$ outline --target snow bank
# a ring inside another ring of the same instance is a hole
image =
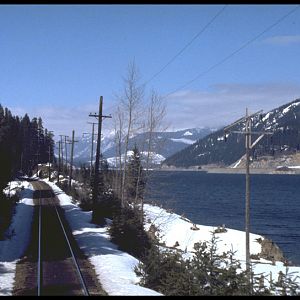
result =
[[[139,279],[134,271],[135,266],[137,266],[139,262],[137,259],[125,252],[118,250],[116,245],[110,242],[110,237],[108,233],[108,227],[101,228],[94,224],[90,223],[91,217],[91,212],[82,211],[79,207],[71,202],[72,198],[67,195],[53,183],[45,180],[53,189],[54,193],[57,195],[61,205],[65,212],[66,217],[72,229],[74,236],[80,247],[89,258],[90,262],[94,265],[97,276],[105,291],[110,295],[162,295],[150,289],[139,286]]]
[[[117,246],[111,242],[107,227],[99,227],[91,222],[91,212],[82,211],[78,206],[72,203],[72,198],[68,196],[53,183],[45,180],[51,186],[58,197],[74,235],[79,245],[94,266],[98,278],[106,292],[110,295],[162,295],[150,289],[139,286],[139,279],[133,270],[139,262],[137,259],[125,252],[118,250]],[[32,187],[29,182],[12,182],[10,187],[25,187],[21,194],[21,199],[16,208],[16,212],[8,232],[13,233],[10,239],[0,242],[0,295],[11,295],[14,281],[16,263],[25,251],[29,242],[29,237],[33,212]],[[194,224],[188,219],[157,206],[145,204],[144,209],[146,220],[145,229],[149,230],[152,224],[159,230],[160,240],[170,247],[176,246],[189,256],[196,242],[210,241],[214,231],[217,227]],[[242,262],[242,268],[245,268],[245,232],[227,228],[227,232],[216,233],[218,250],[220,253],[230,250],[236,251],[235,256]],[[272,273],[272,280],[277,280],[279,271],[285,273],[286,267],[280,262],[273,263],[263,259],[253,261],[253,270],[255,274],[263,273],[266,277]],[[251,254],[257,254],[261,252],[261,245],[256,241],[263,236],[250,233],[250,248]],[[300,267],[290,266],[287,268],[295,281],[300,285]]]
[[[33,215],[33,201],[32,199],[33,189],[31,184],[27,182],[16,181],[12,181],[10,185],[11,190],[10,193],[12,195],[16,193],[16,189],[19,188],[24,187],[20,194],[21,200],[17,203],[15,213],[10,226],[7,231],[9,238],[0,242],[0,295],[12,295],[16,265],[19,259],[24,253],[29,243],[30,237],[32,217]],[[9,185],[4,191],[5,194],[9,194]]]
[[[146,217],[146,230],[149,230],[152,224],[158,229],[161,242],[165,242],[167,247],[173,247],[176,243],[176,248],[186,252],[188,257],[193,248],[195,243],[200,242],[210,241],[213,233],[217,227],[194,224],[189,220],[174,213],[169,212],[162,208],[145,203],[144,210]],[[245,258],[246,251],[245,246],[245,233],[246,232],[227,228],[227,232],[216,233],[215,236],[218,238],[217,243],[217,250],[219,254],[231,250],[235,251],[235,256],[241,263],[241,268],[246,269]],[[264,259],[257,260],[252,260],[253,266],[253,272],[256,274],[263,273],[266,277],[272,273],[272,279],[276,281],[278,277],[279,270],[286,274],[286,266],[284,266],[282,262],[275,262],[274,266],[272,262]],[[264,237],[260,235],[250,233],[250,254],[257,254],[261,252],[261,246],[257,240],[259,238],[264,239]],[[296,266],[289,266],[288,271],[292,274],[291,278],[300,285],[300,267]],[[264,283],[268,286],[267,282]]]

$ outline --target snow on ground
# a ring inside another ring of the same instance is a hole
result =
[[[189,136],[193,135],[190,131],[186,131],[183,135],[184,136]]]
[[[135,273],[134,268],[139,262],[137,259],[125,252],[118,250],[116,245],[111,242],[108,232],[108,227],[100,227],[90,223],[91,217],[91,212],[82,211],[78,206],[72,203],[71,198],[67,195],[53,183],[45,180],[53,189],[54,193],[57,195],[61,205],[65,212],[66,217],[72,229],[74,236],[80,247],[89,258],[90,262],[94,265],[97,276],[105,291],[110,295],[162,295],[155,291],[138,285],[139,279]]]
[[[282,114],[286,114],[290,109],[299,105],[300,104],[299,100],[298,102],[293,103],[289,105],[289,106],[284,109],[283,108]]]
[[[241,159],[237,161],[231,168],[237,168],[241,161]]]
[[[110,295],[162,295],[155,291],[139,286],[139,279],[133,270],[139,262],[137,259],[125,252],[118,250],[117,246],[111,242],[107,227],[100,227],[91,223],[91,212],[82,211],[77,205],[72,202],[72,198],[68,196],[52,182],[44,180],[51,186],[58,197],[74,235],[79,245],[94,266],[98,278],[106,292]],[[24,189],[21,195],[21,200],[16,207],[16,212],[9,230],[15,233],[10,240],[0,241],[0,295],[11,295],[14,279],[15,265],[24,252],[28,243],[33,210],[32,201],[32,186],[27,182],[22,182]],[[157,206],[145,204],[144,209],[146,217],[145,229],[149,230],[152,223],[159,229],[160,238],[167,246],[172,247],[178,242],[177,248],[187,252],[187,256],[193,249],[194,243],[201,241],[210,241],[216,227],[193,224],[190,220]],[[236,258],[240,260],[245,269],[245,232],[227,228],[227,233],[216,233],[219,253],[230,250],[236,251]],[[273,266],[271,261],[261,259],[253,265],[254,274],[263,273],[268,276],[272,272],[272,277],[276,282],[279,270],[285,273],[286,267],[280,262],[276,262]],[[255,239],[264,237],[256,234],[250,234],[250,248],[252,255],[261,252],[261,246]],[[299,276],[296,280],[300,284],[300,267],[289,266],[289,272],[295,272],[292,277]],[[11,187],[21,186],[21,182],[12,182]]]
[[[162,208],[153,205],[145,204],[144,207],[144,211],[146,215],[146,230],[149,230],[152,223],[157,228],[158,228],[161,241],[165,243],[167,247],[173,247],[177,241],[179,245],[176,248],[188,253],[193,250],[193,247],[196,242],[210,241],[212,237],[212,233],[217,227],[194,224],[189,220],[174,213],[169,212]],[[227,232],[218,233],[214,234],[219,238],[217,241],[218,252],[221,254],[232,249],[235,253],[235,257],[241,262],[241,266],[245,269],[245,233],[246,232],[227,228]],[[276,281],[278,277],[278,272],[282,271],[285,275],[286,269],[282,262],[276,262],[274,266],[272,262],[264,259],[252,260],[253,264],[253,270],[254,274],[264,273],[265,276],[269,276],[272,272],[272,279]],[[257,241],[258,238],[264,239],[264,237],[260,235],[250,233],[250,254],[257,254],[261,252],[261,246]],[[288,269],[289,273],[296,272],[290,276],[300,285],[300,266],[289,266]],[[200,230],[193,230],[197,228]],[[268,286],[267,282],[264,283]]]
[[[109,295],[151,295],[156,292],[136,285],[139,280],[134,272],[134,268],[137,264],[138,260],[128,254],[116,249],[118,247],[109,241],[108,227],[100,228],[88,222],[91,220],[91,213],[82,211],[75,205],[70,203],[70,197],[64,194],[61,191],[55,184],[50,184],[57,193],[62,193],[58,197],[66,212],[67,217],[72,226],[74,235],[82,248],[90,258],[90,260],[95,267],[98,276]],[[189,220],[177,214],[169,212],[162,208],[145,203],[144,208],[146,224],[144,229],[148,230],[153,223],[159,230],[160,241],[165,243],[167,247],[173,247],[177,241],[179,245],[177,248],[187,252],[187,254],[191,253],[196,242],[203,241],[210,241],[212,237],[212,233],[217,227],[194,224]],[[240,260],[243,269],[245,266],[245,232],[233,229],[226,228],[227,232],[219,233],[215,234],[218,238],[217,242],[218,250],[220,254],[225,251],[234,250],[236,259]],[[271,261],[262,259],[253,261],[253,272],[256,274],[264,273],[268,277],[272,272],[272,280],[277,280],[279,271],[286,272],[286,268],[282,262],[276,262],[274,266]],[[250,248],[251,254],[257,254],[261,252],[261,246],[257,241],[258,237],[262,239],[265,237],[256,234],[250,233]],[[300,285],[300,267],[292,266],[288,267],[289,272],[295,272],[292,276]],[[196,228],[200,230],[193,230]]]
[[[177,142],[188,144],[188,145],[193,144],[197,141],[196,140],[186,139],[187,138],[182,138],[174,139],[176,138],[171,138],[172,141]]]
[[[19,188],[24,187],[20,194],[21,200],[17,203],[15,213],[11,224],[7,232],[9,236],[9,238],[0,242],[0,295],[3,296],[11,295],[13,288],[16,264],[26,249],[29,243],[31,228],[31,224],[33,212],[33,202],[32,197],[33,191],[32,186],[29,182],[12,181],[10,185],[11,189],[10,195],[16,194],[16,189]],[[9,194],[9,186],[4,191],[5,194]]]

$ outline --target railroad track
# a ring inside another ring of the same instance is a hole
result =
[[[90,295],[84,278],[76,257],[76,250],[73,249],[74,242],[70,240],[69,233],[65,225],[61,209],[58,205],[58,200],[51,189],[46,183],[37,181],[33,184],[35,189],[34,198],[35,203],[38,204],[38,240],[37,271],[37,296],[48,295],[82,295],[86,296]]]

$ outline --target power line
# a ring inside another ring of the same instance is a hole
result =
[[[143,84],[145,85],[147,84],[156,77],[165,69],[180,55],[202,34],[215,20],[225,9],[227,5],[225,5],[209,22],[192,38],[181,50],[166,63],[163,67],[148,80]]]
[[[280,18],[275,22],[266,28],[261,32],[249,40],[240,47],[224,58],[215,64],[210,67],[205,71],[199,74],[194,78],[178,88],[164,96],[163,98],[165,98],[174,93],[184,88],[192,83],[201,77],[205,75],[214,69],[228,60],[236,54],[248,46],[253,42],[256,40],[265,33],[277,25],[290,15],[296,11],[299,7],[300,5],[297,5],[296,7]]]

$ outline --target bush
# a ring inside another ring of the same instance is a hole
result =
[[[147,234],[144,229],[143,222],[139,211],[133,209],[129,207],[126,207],[121,209],[114,215],[112,224],[109,230],[111,236],[112,241],[118,245],[120,249],[129,253],[138,258],[144,257],[148,249],[150,249],[151,243],[150,237]]]
[[[10,198],[6,197],[4,194],[0,194],[0,240],[4,240],[7,236],[6,235],[6,231],[7,229],[10,225],[15,209],[15,205],[18,200],[18,198],[17,194],[14,196]]]
[[[143,260],[135,270],[137,275],[141,277],[141,284],[146,287],[153,289],[165,295],[186,295],[190,296],[203,295],[222,295],[226,296],[243,295],[271,295],[274,288],[268,289],[264,284],[265,276],[256,277],[252,274],[251,286],[246,271],[242,270],[239,261],[234,258],[234,253],[230,251],[219,254],[217,253],[216,240],[214,235],[209,243],[196,243],[194,246],[194,254],[191,258],[185,259],[180,251],[176,249],[165,249],[161,250],[156,246],[152,246],[147,253]],[[289,294],[294,295],[299,286],[286,275],[281,277],[281,284],[277,283],[273,285],[280,291],[282,295]]]
[[[98,198],[96,203],[93,207],[93,215],[92,219],[93,223],[100,225],[104,225],[105,223],[105,218],[113,219],[113,216],[119,214],[121,210],[120,201],[114,194],[112,191],[108,191],[110,192],[102,192],[101,197],[102,198]]]

